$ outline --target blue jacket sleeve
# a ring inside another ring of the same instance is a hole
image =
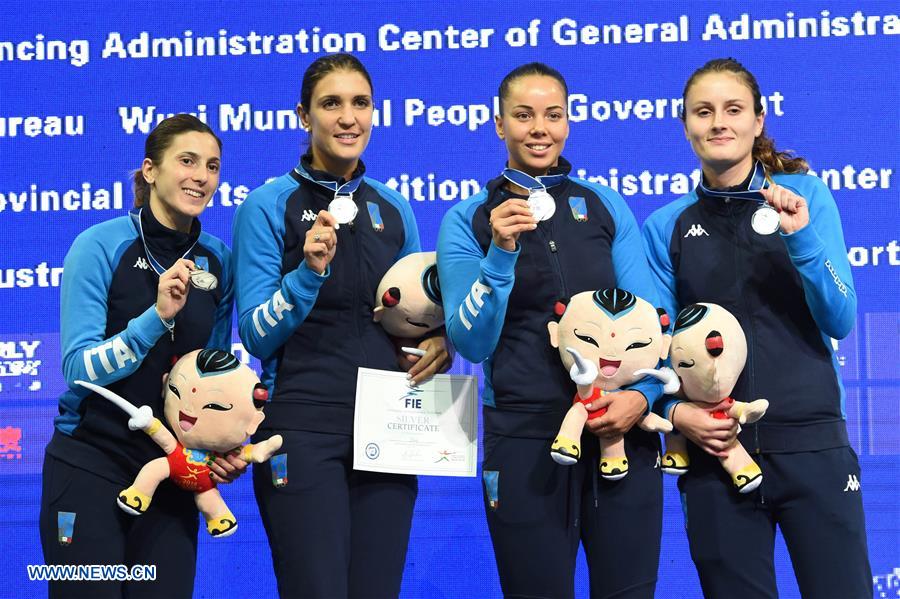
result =
[[[641,241],[641,236],[634,217],[623,198],[611,190],[603,190],[601,196],[615,220],[616,228],[612,246],[612,260],[618,287],[629,291],[645,300],[654,306],[659,306],[658,294],[648,264]],[[648,403],[649,410],[662,395],[662,386],[657,379],[647,376],[628,388],[642,392]]]
[[[61,340],[63,372],[67,385],[76,392],[83,393],[82,388],[74,384],[74,380],[84,380],[104,386],[127,377],[137,369],[146,355],[167,329],[156,312],[155,305],[151,305],[141,314],[127,323],[126,329],[106,339],[108,293],[115,266],[116,255],[107,253],[102,242],[107,233],[95,227],[84,232],[76,238],[65,259],[60,299]]]
[[[216,311],[213,329],[206,347],[210,349],[219,349],[224,351],[231,352],[234,302],[234,278],[232,258],[231,253],[225,245],[221,244],[219,248],[213,248],[222,264],[222,278],[223,296]]]
[[[415,217],[409,202],[404,199],[401,205],[401,213],[403,220],[405,233],[403,245],[395,260],[399,260],[407,255],[421,251],[421,246],[418,228]]]
[[[481,362],[492,354],[498,341],[503,325],[509,296],[514,283],[514,270],[519,251],[507,252],[492,243],[485,257],[471,229],[471,216],[478,204],[476,195],[465,204],[456,205],[444,218],[439,231],[437,250],[437,261],[448,337],[461,356],[473,363]]]
[[[809,224],[792,234],[782,235],[792,262],[800,275],[806,300],[814,319],[821,330],[830,337],[841,339],[847,336],[855,325],[857,301],[839,215],[834,199],[825,184],[816,178],[805,176],[811,183],[806,193],[796,191],[807,200],[810,217]]]
[[[643,242],[652,278],[656,286],[659,299],[659,306],[666,310],[673,325],[680,308],[676,293],[675,276],[669,252],[670,237],[674,226],[674,216],[668,219],[664,217],[665,212],[656,212],[645,223],[643,229]],[[670,408],[681,401],[672,396],[664,395],[654,407],[654,411],[667,418]],[[667,359],[666,364],[670,365]]]
[[[287,192],[274,199],[264,187],[250,194],[235,214],[233,225],[233,247],[235,271],[235,291],[240,339],[248,351],[259,359],[266,359],[273,355],[303,322],[315,303],[319,289],[329,274],[329,269],[322,275],[310,270],[303,261],[298,268],[281,277],[284,227],[283,221]]]

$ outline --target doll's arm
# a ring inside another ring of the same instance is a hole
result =
[[[570,370],[570,377],[576,384],[578,388],[579,397],[584,398],[589,397],[593,390],[593,384],[599,373],[596,365],[592,362],[584,359],[575,348],[567,347],[564,349],[573,357],[574,362]]]
[[[658,369],[642,369],[635,371],[634,375],[648,375],[658,379],[664,384],[663,388],[663,392],[668,395],[676,395],[680,391],[681,385],[677,375],[672,368],[664,366]]]
[[[177,442],[172,433],[163,426],[160,420],[154,417],[150,406],[144,405],[138,408],[119,395],[101,386],[78,380],[74,383],[92,391],[112,402],[125,412],[130,417],[128,423],[129,428],[134,431],[141,430],[148,434],[163,450],[167,455],[175,449]]]

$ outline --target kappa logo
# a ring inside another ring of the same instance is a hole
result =
[[[861,487],[860,483],[856,475],[850,474],[846,485],[843,492],[858,492]]]
[[[150,266],[146,259],[142,257],[138,257],[133,267],[139,269],[146,270],[150,269]]]
[[[709,236],[708,232],[699,224],[693,224],[684,236],[684,238],[691,237],[696,237],[705,235]]]
[[[315,212],[307,209],[303,211],[301,221],[315,221],[317,217]]]

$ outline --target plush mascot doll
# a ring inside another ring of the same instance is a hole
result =
[[[401,339],[416,339],[444,325],[444,317],[439,283],[437,277],[436,252],[419,252],[410,254],[395,263],[384,275],[376,292],[374,318],[391,336]]]
[[[668,329],[668,317],[644,300],[625,290],[610,288],[592,292],[584,292],[573,296],[566,306],[561,301],[555,309],[560,322],[551,321],[548,326],[552,346],[559,349],[561,358],[578,390],[577,394],[551,447],[551,457],[560,464],[569,465],[576,463],[581,454],[579,441],[586,421],[604,415],[605,407],[590,413],[584,406],[608,392],[618,390],[641,379],[648,369],[654,369],[667,354],[670,338],[665,333]],[[613,439],[599,438],[601,448],[599,471],[604,480],[619,480],[628,474],[628,460],[625,454],[624,437]],[[650,412],[638,424],[645,431],[668,432],[672,430],[670,422]]]
[[[656,375],[667,383],[667,391],[673,381],[677,386],[680,378],[681,393],[687,400],[703,406],[715,418],[732,417],[742,424],[758,421],[768,409],[768,400],[760,399],[748,403],[735,401],[730,395],[746,363],[747,351],[745,335],[737,319],[720,305],[701,303],[684,307],[677,317],[672,340],[671,361],[677,378]],[[734,444],[720,461],[740,493],[748,493],[756,489],[762,481],[762,472],[739,441],[735,440]],[[670,474],[679,475],[688,471],[689,463],[685,437],[674,433],[666,437],[666,450],[661,469]]]
[[[131,430],[143,430],[162,448],[167,456],[152,460],[143,467],[132,485],[119,493],[117,501],[120,508],[133,515],[141,515],[146,511],[159,484],[167,478],[182,489],[194,492],[196,505],[206,520],[208,532],[215,537],[229,536],[237,530],[237,522],[210,477],[209,465],[218,454],[225,454],[239,448],[239,457],[247,462],[260,463],[266,461],[282,446],[282,436],[276,435],[260,443],[240,446],[257,430],[264,418],[262,408],[268,398],[268,393],[253,371],[228,352],[207,349],[194,351],[182,357],[164,379],[164,414],[172,433],[153,414],[150,406],[135,407],[126,400],[102,387],[81,381],[75,382],[118,404],[130,417],[128,425]]]

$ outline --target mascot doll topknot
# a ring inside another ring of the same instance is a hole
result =
[[[237,521],[225,503],[210,476],[209,464],[219,455],[239,450],[239,457],[248,462],[260,463],[266,461],[281,447],[282,437],[276,435],[260,443],[241,446],[257,429],[264,418],[262,408],[269,394],[254,372],[231,354],[223,351],[207,349],[190,352],[182,357],[164,379],[165,417],[171,431],[155,418],[149,406],[135,407],[126,400],[102,387],[80,381],[75,382],[118,404],[130,417],[128,425],[131,430],[142,430],[160,446],[166,455],[148,462],[140,471],[133,484],[119,494],[117,501],[121,509],[133,515],[141,515],[146,511],[159,484],[167,478],[181,488],[194,493],[196,505],[205,518],[208,532],[215,537],[229,536],[237,530]]]
[[[575,464],[581,455],[580,440],[585,421],[601,416],[606,412],[605,407],[589,413],[585,405],[607,393],[637,382],[666,356],[670,338],[665,333],[668,329],[668,317],[644,300],[625,290],[609,288],[593,292],[584,292],[573,296],[567,305],[557,304],[558,322],[548,323],[551,344],[560,350],[561,359],[577,386],[578,392],[551,447],[551,457],[561,465]],[[629,468],[625,452],[624,437],[613,439],[599,438],[601,449],[599,471],[604,480],[618,480],[627,475]],[[668,432],[672,430],[670,422],[650,412],[637,424],[646,431]]]
[[[677,378],[658,377],[667,382],[667,393],[672,382],[677,390],[680,381],[681,393],[687,400],[703,406],[715,418],[732,417],[742,424],[755,422],[762,418],[768,407],[768,400],[760,399],[748,403],[735,401],[730,396],[746,362],[747,348],[745,335],[737,319],[728,311],[716,304],[698,303],[683,308],[676,319],[672,341],[671,362]],[[735,441],[727,451],[727,457],[720,458],[723,467],[729,474],[736,489],[741,493],[748,493],[756,489],[762,481],[762,472],[739,441]],[[674,433],[666,438],[667,450],[662,462],[662,470],[669,474],[681,475],[689,469],[689,461],[685,438]]]

